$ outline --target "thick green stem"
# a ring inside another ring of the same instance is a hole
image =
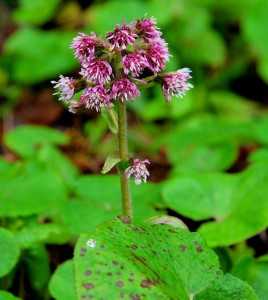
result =
[[[127,118],[126,103],[121,101],[118,101],[118,135],[119,155],[122,162],[127,162],[129,157],[128,156],[128,150],[127,127]],[[124,170],[119,170],[120,174],[121,190],[122,203],[122,207],[123,215],[128,216],[131,220],[132,218],[132,204],[131,197],[128,180],[127,176]]]

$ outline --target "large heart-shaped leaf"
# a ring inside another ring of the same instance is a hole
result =
[[[63,211],[63,220],[67,227],[72,233],[77,234],[93,230],[97,225],[114,217],[121,213],[121,202],[120,183],[117,176],[107,176],[92,175],[88,176],[82,176],[76,181],[74,192],[76,193],[77,197],[67,203]],[[161,203],[160,189],[160,185],[147,183],[146,185],[137,186],[131,182],[131,188],[133,199],[134,217],[136,221],[143,220],[156,214],[154,207]]]
[[[126,224],[118,219],[98,227],[95,233],[84,235],[80,238],[75,251],[75,269],[76,285],[79,297],[86,297],[117,299],[124,296],[128,299],[178,299],[185,300],[205,289],[213,279],[221,275],[216,255],[208,248],[198,234],[190,232],[184,229],[174,228],[168,225],[145,225],[141,226]]]
[[[16,241],[12,233],[4,228],[0,228],[0,251],[1,255],[0,272],[0,277],[2,277],[10,272],[17,262],[17,261],[19,257],[19,249],[17,245]]]

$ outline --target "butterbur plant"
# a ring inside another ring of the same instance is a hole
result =
[[[99,37],[94,33],[88,34],[80,33],[73,40],[71,44],[75,56],[81,65],[80,78],[76,79],[65,77],[61,75],[58,81],[52,81],[59,99],[68,105],[70,112],[77,113],[84,110],[90,110],[97,111],[106,110],[115,116],[112,120],[116,121],[119,157],[107,160],[105,165],[109,167],[117,166],[120,177],[122,198],[123,215],[132,218],[132,209],[131,196],[128,181],[130,177],[134,178],[136,185],[146,182],[149,175],[148,167],[150,163],[147,159],[130,158],[128,151],[127,120],[127,101],[137,101],[142,89],[152,83],[161,84],[165,100],[170,102],[173,96],[182,97],[193,86],[189,81],[191,77],[191,70],[186,68],[166,73],[164,69],[170,57],[167,44],[156,25],[156,21],[152,18],[144,18],[128,24],[118,25],[103,38]],[[77,92],[80,92],[79,99],[74,99]]]
[[[155,19],[139,19],[129,24],[118,25],[102,39],[93,33],[89,35],[81,33],[73,40],[71,46],[81,66],[80,78],[76,79],[60,76],[59,80],[53,83],[60,100],[67,104],[71,112],[76,113],[85,110],[101,111],[106,110],[115,124],[112,131],[117,134],[118,146],[118,157],[111,157],[106,160],[102,173],[108,172],[112,167],[117,166],[120,178],[122,201],[122,216],[98,226],[95,231],[81,235],[75,247],[74,259],[66,262],[57,269],[50,283],[50,291],[53,297],[58,300],[68,299],[75,300],[104,299],[155,300],[218,300],[258,300],[253,289],[246,283],[230,274],[224,274],[220,267],[218,257],[206,244],[198,233],[190,232],[180,220],[167,216],[155,217],[138,224],[133,217],[129,179],[133,178],[137,185],[145,184],[150,176],[149,170],[150,162],[145,158],[130,157],[128,150],[127,115],[127,102],[137,100],[143,88],[153,83],[161,85],[164,97],[168,103],[174,96],[183,97],[192,86],[190,82],[192,72],[188,68],[166,73],[164,69],[170,56],[166,43],[156,25]]]

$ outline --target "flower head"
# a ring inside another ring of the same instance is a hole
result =
[[[73,40],[71,44],[71,47],[74,51],[75,57],[81,62],[79,63],[83,63],[93,58],[95,51],[95,50],[97,43],[97,38],[94,32],[90,35],[87,35],[83,33],[79,33]]]
[[[86,88],[80,98],[79,101],[73,101],[71,102],[69,107],[69,111],[75,113],[79,110],[82,109],[89,109],[94,110],[98,112],[100,111],[101,107],[109,106],[110,104],[110,98],[108,93],[106,89],[101,85],[96,85],[98,86],[90,87]]]
[[[137,21],[136,24],[135,24],[138,35],[139,35],[147,41],[149,42],[154,39],[160,38],[160,37],[162,34],[156,26],[156,20],[153,18],[150,18],[146,19],[142,19]]]
[[[117,99],[123,102],[124,101],[131,100],[139,96],[141,94],[140,93],[136,85],[128,79],[127,78],[123,78],[114,82],[112,86],[111,94],[111,98],[116,99]]]
[[[193,85],[187,81],[192,78],[190,74],[191,70],[188,68],[183,68],[175,72],[169,73],[167,73],[163,78],[162,88],[165,98],[169,101],[170,101],[172,96],[176,96],[183,97],[187,91],[193,87]]]
[[[111,80],[110,79],[112,74],[112,68],[110,64],[106,61],[104,60],[93,60],[83,65],[80,74],[87,80],[89,80],[97,84],[102,84],[106,83]]]
[[[148,170],[146,164],[150,164],[149,160],[145,159],[147,160],[134,159],[133,162],[132,166],[128,167],[125,172],[126,172],[128,178],[131,177],[132,177],[135,179],[135,183],[138,185],[142,183],[147,181],[147,177],[150,175]]]
[[[147,60],[149,64],[150,69],[154,72],[156,73],[161,71],[165,66],[169,58],[169,53],[168,49],[167,44],[163,39],[158,39],[153,43],[152,43],[146,53]]]
[[[96,112],[100,111],[101,107],[108,106],[110,103],[110,98],[105,88],[101,85],[97,85],[97,86],[86,88],[80,98],[80,101],[83,106],[87,109],[95,110]]]
[[[60,75],[59,80],[57,81],[52,81],[50,82],[54,85],[54,89],[57,91],[53,94],[59,96],[59,100],[62,101],[68,101],[73,97],[75,89],[75,80],[71,78]]]
[[[137,36],[134,32],[132,28],[130,26],[123,24],[125,25],[118,26],[117,25],[113,32],[109,32],[106,36],[107,40],[109,41],[112,46],[112,48],[115,48],[119,50],[125,50],[128,45],[133,44]]]
[[[146,58],[144,54],[137,52],[135,53],[131,53],[124,56],[122,60],[123,65],[124,73],[127,74],[131,73],[134,77],[138,77],[147,66],[148,68],[148,63]]]

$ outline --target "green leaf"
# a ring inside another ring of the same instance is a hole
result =
[[[267,299],[268,289],[267,285],[268,277],[268,262],[264,260],[265,261],[262,261],[262,257],[258,258],[258,260],[257,260],[252,257],[244,257],[246,258],[241,259],[234,267],[232,271],[233,274],[238,277],[248,282],[255,290],[260,300],[265,300]]]
[[[40,293],[45,291],[44,290],[46,287],[49,280],[50,274],[49,257],[47,252],[45,246],[40,244],[35,244],[37,245],[33,246],[24,253],[24,260],[26,264],[26,268],[29,280],[32,287],[34,289],[40,292]]]
[[[1,291],[0,289],[0,299],[3,300],[1,299],[6,300],[20,300],[20,298],[15,297],[15,296],[8,292],[4,291]]]
[[[19,252],[20,252],[15,239],[12,233],[4,228],[0,228],[0,250],[1,256],[0,273],[0,277],[2,277],[10,272],[16,264],[19,258]]]
[[[89,24],[88,28],[91,30],[93,29],[99,33],[103,34],[110,30],[117,24],[121,24],[123,19],[126,22],[130,22],[138,18],[144,17],[144,15],[148,12],[144,3],[140,1],[133,1],[123,2],[119,0],[113,0],[108,2],[94,5],[90,8],[88,16]]]
[[[14,11],[13,16],[15,20],[16,21],[20,23],[25,23],[37,25],[40,25],[44,23],[52,18],[58,5],[60,2],[60,0],[45,0],[47,1],[39,0],[32,1],[30,0],[20,0],[19,3],[19,7]]]
[[[189,175],[181,176],[167,181],[163,188],[163,197],[168,207],[185,216],[197,221],[207,219],[213,217],[218,220],[225,218],[230,213],[232,202],[232,196],[234,192],[234,188],[237,183],[237,179],[235,176],[218,173],[213,173],[209,174]]]
[[[77,181],[74,192],[78,195],[73,200],[68,202],[62,212],[62,217],[65,225],[72,233],[77,234],[87,232],[95,229],[95,227],[101,223],[121,214],[121,197],[119,177],[117,176],[104,176],[93,175],[89,176],[83,176]],[[155,215],[155,211],[154,206],[161,204],[160,185],[147,183],[138,187],[133,183],[131,183],[131,188],[134,206],[134,217],[136,221],[140,221],[152,216]]]
[[[209,95],[209,103],[214,112],[225,116],[234,120],[250,120],[256,113],[258,107],[255,102],[249,100],[228,91],[224,90],[218,90],[212,91]]]
[[[258,68],[260,74],[264,80],[268,81],[267,62],[268,41],[266,37],[267,35],[266,29],[268,25],[268,21],[266,12],[268,9],[268,2],[265,0],[258,0],[252,2],[251,8],[247,10],[242,19],[242,31],[246,39],[250,44],[252,51],[256,54],[259,61],[259,70]]]
[[[12,35],[10,36],[5,45],[5,52],[10,59],[11,63],[11,71],[12,79],[20,83],[27,84],[31,84],[40,82],[44,80],[52,79],[61,73],[70,72],[76,65],[72,52],[69,45],[75,33],[62,31],[44,31],[32,28],[21,28]],[[36,47],[32,45],[39,45]]]
[[[224,170],[228,169],[236,159],[238,154],[238,143],[255,137],[255,132],[249,130],[253,127],[248,122],[232,121],[225,119],[218,118],[208,115],[203,115],[199,117],[192,118],[182,125],[180,123],[176,128],[172,127],[172,130],[161,139],[158,143],[165,144],[166,146],[168,157],[171,162],[174,166],[174,174],[187,173],[195,171],[204,172]]]
[[[27,225],[15,233],[17,243],[22,248],[28,248],[37,243],[56,244],[63,244],[67,242],[70,238],[69,234],[66,229],[63,225],[53,223],[45,224],[38,224],[34,223],[34,224]]]
[[[106,159],[103,167],[101,173],[104,174],[108,173],[111,169],[117,165],[121,160],[119,157],[116,157],[108,156]]]
[[[58,267],[53,275],[49,284],[49,290],[52,296],[57,300],[75,300],[79,299],[76,296],[75,290],[74,273],[74,265],[72,260],[68,260],[62,264]]]
[[[257,296],[253,290],[250,285],[235,277],[230,274],[226,274],[220,278],[212,283],[210,287],[199,295],[197,295],[196,300],[230,300],[228,299],[237,300],[258,300]]]
[[[215,222],[210,222],[202,224],[199,231],[206,240],[210,246],[214,247],[217,246],[225,246],[237,243],[253,236],[267,227],[268,221],[268,204],[267,200],[268,188],[267,184],[268,176],[267,165],[260,163],[251,166],[248,170],[241,174],[230,201],[230,209],[228,214],[223,218]]]
[[[67,199],[67,190],[61,179],[54,172],[41,169],[35,164],[28,163],[30,164],[23,165],[20,170],[11,177],[0,179],[0,216],[16,217],[17,216],[25,216],[45,212],[51,214],[57,212],[64,204]]]
[[[130,299],[176,299],[187,300],[205,289],[217,276],[221,276],[216,255],[205,244],[198,234],[182,229],[172,227],[168,225],[145,225],[139,226],[123,223],[118,219],[98,227],[95,233],[84,235],[80,238],[75,250],[75,270],[76,286],[79,297],[90,296],[96,298],[119,299],[122,295]]]
[[[117,134],[118,132],[118,118],[117,114],[113,108],[103,108],[101,112],[102,116],[106,122],[110,130],[113,134]]]
[[[8,132],[5,136],[5,142],[8,147],[15,152],[23,157],[30,157],[35,154],[37,149],[44,145],[50,144],[51,145],[62,145],[67,144],[69,140],[67,136],[63,133],[54,129],[46,127],[30,125],[23,125],[25,126],[20,126]]]
[[[45,169],[55,172],[56,175],[60,176],[63,182],[63,183],[67,184],[71,188],[75,181],[78,176],[79,172],[78,170],[72,162],[58,150],[55,146],[47,144],[46,144],[39,150],[37,154],[37,158],[38,162],[40,162],[44,168]]]

